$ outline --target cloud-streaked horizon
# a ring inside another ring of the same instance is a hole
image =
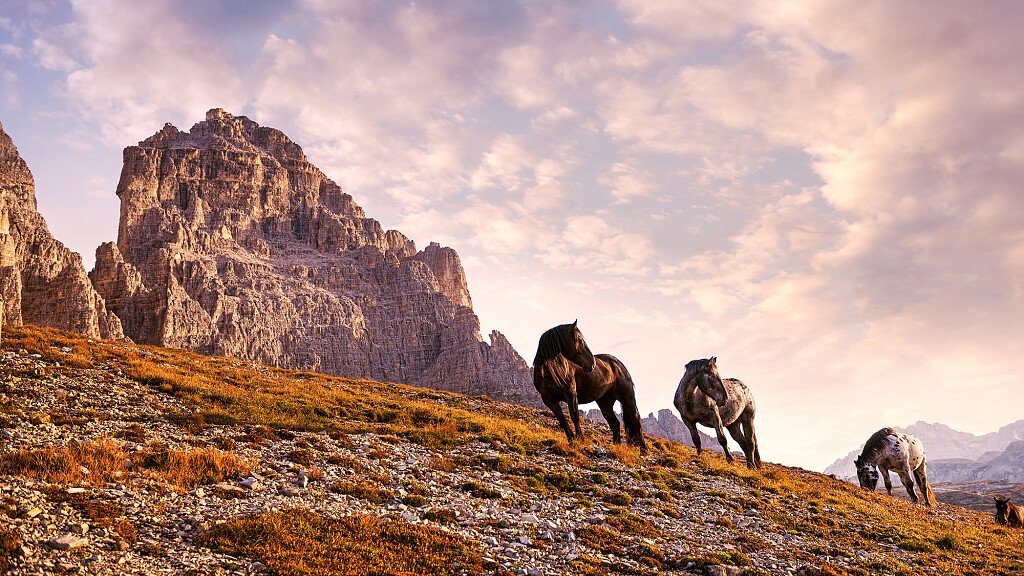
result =
[[[485,4],[469,2],[145,2],[5,3],[0,22],[0,117],[36,175],[40,207],[56,236],[90,260],[95,246],[116,236],[118,152],[170,122],[185,130],[215,106],[282,130],[377,219],[423,244],[438,240],[461,253],[483,328],[501,330],[528,360],[543,329],[577,318],[593,349],[618,355],[634,374],[644,412],[668,407],[685,362],[717,354],[724,374],[746,380],[759,404],[758,426],[765,459],[822,469],[880,427],[926,420],[981,434],[1016,420],[1024,358],[1018,334],[1024,323],[1024,59],[1024,7],[1006,0],[969,8],[949,3],[611,1]]]

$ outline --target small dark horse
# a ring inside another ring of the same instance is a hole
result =
[[[1024,506],[1013,504],[1008,498],[1001,496],[994,496],[995,505],[996,505],[995,519],[997,523],[1011,527],[1017,528],[1024,527]]]
[[[646,451],[640,416],[637,408],[633,381],[625,366],[613,356],[606,354],[592,354],[575,322],[548,329],[541,335],[534,361],[534,384],[544,403],[554,414],[570,442],[576,437],[582,437],[578,405],[596,401],[612,432],[614,443],[621,443],[620,423],[614,411],[614,402],[620,401],[628,442]],[[575,432],[571,429],[559,403],[566,402]]]

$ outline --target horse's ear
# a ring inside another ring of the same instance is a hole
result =
[[[709,361],[709,364],[715,367],[717,358],[718,357],[712,356]]]
[[[574,320],[573,325],[572,323],[573,328],[575,328],[577,327],[578,319]]]

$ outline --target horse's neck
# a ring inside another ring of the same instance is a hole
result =
[[[697,376],[688,380],[683,390],[686,397],[699,399],[708,397],[699,387],[697,383]]]
[[[681,390],[683,403],[686,407],[686,411],[692,416],[698,419],[705,419],[714,406],[714,401],[702,391],[701,391],[696,383],[696,378],[691,378]]]

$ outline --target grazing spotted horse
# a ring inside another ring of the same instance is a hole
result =
[[[873,491],[876,488],[880,469],[887,492],[891,495],[890,470],[896,470],[912,501],[916,502],[920,501],[914,489],[915,482],[920,489],[926,506],[931,506],[935,499],[927,479],[927,461],[922,443],[915,436],[903,433],[887,427],[875,432],[867,441],[861,454],[855,461],[859,483],[862,487]]]
[[[722,379],[717,370],[717,358],[688,361],[675,395],[674,403],[690,433],[694,445],[699,455],[701,451],[701,441],[696,427],[698,423],[715,429],[718,440],[724,451],[727,461],[732,462],[733,458],[729,450],[723,427],[727,429],[736,442],[742,447],[748,468],[755,469],[761,468],[761,459],[753,423],[756,412],[755,403],[747,387],[742,381],[732,378]]]
[[[534,362],[534,384],[544,403],[553,413],[570,442],[576,437],[582,437],[578,405],[596,401],[611,430],[614,443],[621,443],[620,423],[614,409],[615,401],[620,402],[628,441],[646,452],[646,444],[643,437],[641,420],[636,403],[634,385],[629,373],[621,361],[609,354],[592,354],[575,322],[569,324],[559,325],[544,332],[540,338]],[[559,402],[566,402],[574,430],[570,428]]]

